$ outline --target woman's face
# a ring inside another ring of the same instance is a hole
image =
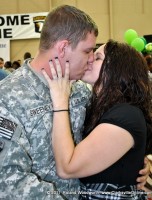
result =
[[[88,66],[87,70],[86,70],[84,75],[81,80],[88,83],[92,85],[96,82],[99,76],[99,74],[103,61],[105,57],[104,50],[105,44],[101,46],[95,51],[94,56],[94,60],[93,64]]]

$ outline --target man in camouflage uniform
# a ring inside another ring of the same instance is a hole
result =
[[[53,112],[52,111],[52,103],[48,86],[43,77],[41,71],[42,67],[47,71],[50,77],[52,76],[49,67],[49,60],[57,56],[62,65],[68,60],[70,63],[70,78],[76,80],[80,79],[86,69],[93,61],[93,51],[98,33],[97,27],[89,16],[83,12],[71,6],[61,6],[49,13],[45,21],[41,35],[38,52],[33,60],[26,60],[22,67],[2,81],[0,88],[0,176],[0,199],[7,200],[45,200],[52,199],[63,200],[61,199],[78,200],[79,181],[75,179],[64,180],[59,178],[56,173],[54,156],[53,156],[51,139],[52,121]],[[85,116],[85,107],[90,96],[90,91],[83,82],[79,81],[73,84],[70,102],[70,110],[71,126],[76,144],[81,140],[81,132]]]

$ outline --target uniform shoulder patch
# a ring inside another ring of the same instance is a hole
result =
[[[0,117],[0,172],[2,167],[4,162],[5,162],[5,159],[8,155],[9,150],[12,144],[13,144],[12,141],[15,142],[19,139],[21,134],[22,134],[22,129],[21,125],[17,124],[9,119],[5,118],[7,117],[1,116]]]
[[[17,126],[17,124],[7,119],[0,116],[0,137],[2,137],[6,139],[11,140],[12,137]]]

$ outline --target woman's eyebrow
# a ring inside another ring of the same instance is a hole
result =
[[[100,52],[96,52],[95,55],[104,57],[104,54]]]

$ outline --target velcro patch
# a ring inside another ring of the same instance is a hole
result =
[[[5,118],[1,117],[0,118],[0,137],[4,137],[6,139],[11,140],[12,137],[17,126],[18,125],[13,122]]]

